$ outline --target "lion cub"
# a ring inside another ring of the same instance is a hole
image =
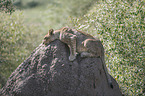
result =
[[[76,55],[79,53],[81,56],[82,57],[100,57],[101,61],[102,62],[105,73],[108,80],[109,85],[110,85],[112,89],[113,87],[110,75],[109,74],[106,67],[104,57],[104,49],[102,44],[101,41],[96,39],[92,36],[88,34],[84,33],[83,32],[72,29],[65,27],[63,27],[63,28],[59,30],[55,30],[55,31],[52,29],[50,29],[47,35],[45,35],[44,39],[43,44],[47,45],[51,42],[57,39],[58,39],[64,43],[67,44],[70,50],[70,54],[69,59],[70,61],[74,61],[76,59]]]

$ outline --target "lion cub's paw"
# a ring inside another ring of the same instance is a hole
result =
[[[76,58],[76,56],[69,56],[69,61],[74,61]]]

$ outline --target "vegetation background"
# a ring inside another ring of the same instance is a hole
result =
[[[145,62],[144,64],[145,59],[144,52],[145,24],[144,20],[145,2],[144,0],[11,0],[1,0],[0,3],[0,88],[2,88],[6,82],[11,73],[15,70],[17,66],[27,58],[31,53],[42,41],[44,36],[50,28],[58,29],[65,26],[69,26],[69,27],[84,31],[100,39],[105,47],[106,62],[109,72],[117,81],[123,94],[126,96],[141,96],[145,95]]]

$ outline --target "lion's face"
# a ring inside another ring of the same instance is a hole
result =
[[[49,30],[49,31],[47,35],[45,35],[43,42],[43,44],[48,45],[48,44],[56,39],[56,35],[55,37],[56,34],[55,34],[53,29]]]

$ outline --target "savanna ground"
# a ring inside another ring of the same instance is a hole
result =
[[[0,87],[2,88],[10,75],[16,68],[19,64],[25,60],[31,53],[42,41],[44,36],[50,28],[57,29],[66,26],[84,31],[100,39],[104,45],[106,58],[106,62],[108,69],[109,73],[116,79],[119,85],[122,92],[127,96],[141,96],[145,95],[145,67],[144,60],[145,62],[144,55],[144,41],[145,35],[144,31],[145,25],[144,19],[145,4],[144,0],[13,0],[12,4],[16,6],[15,11],[11,13],[11,14],[1,10],[0,15]],[[5,0],[1,0],[0,3],[2,5]]]

